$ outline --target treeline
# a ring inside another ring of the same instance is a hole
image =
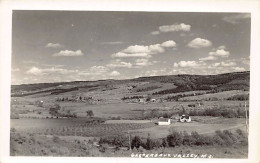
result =
[[[75,101],[79,100],[80,101],[84,101],[93,100],[93,97],[89,97],[80,96],[77,98],[78,97],[74,98],[65,97],[57,98],[56,101]]]
[[[240,85],[241,84],[230,84],[224,85],[226,84],[219,85],[215,85],[214,87],[207,85],[202,85],[199,83],[191,83],[181,84],[177,83],[179,84],[174,84],[177,85],[177,88],[163,90],[156,92],[152,93],[152,95],[162,95],[176,93],[191,91],[207,91],[203,94],[208,94],[220,92],[235,90],[242,90],[247,91],[249,90],[249,86],[244,84]]]
[[[177,101],[181,98],[192,96],[194,96],[206,94],[206,92],[196,92],[198,93],[188,94],[181,94],[170,96],[168,96],[164,99],[167,101]]]
[[[184,107],[180,108],[176,111],[176,110],[163,111],[159,109],[143,110],[142,109],[141,114],[143,119],[160,118],[158,117],[170,118],[173,116],[187,114],[191,116],[210,116],[215,117],[234,118],[245,118],[246,116],[246,111],[242,108],[233,109],[229,108],[225,109],[225,108],[218,107],[214,108],[210,108],[201,110],[196,110],[194,109],[190,110],[186,110]],[[249,110],[247,110],[247,115],[249,118]]]
[[[61,89],[56,89],[56,90],[51,92],[51,94],[56,95],[67,92],[74,91],[80,89],[77,87],[73,87],[75,88]]]
[[[140,92],[149,91],[160,88],[160,86],[149,86],[151,87],[140,88],[136,90],[136,92]]]
[[[227,100],[231,100],[244,101],[248,101],[249,99],[249,94],[244,95],[246,94],[242,94],[240,95],[235,95],[231,97],[227,98]]]
[[[234,118],[245,118],[246,116],[246,111],[244,109],[240,108],[235,110],[236,109],[223,109],[213,108],[213,109],[197,110],[193,110],[189,111],[188,115],[189,114],[191,116],[210,116],[217,117]],[[249,112],[247,109],[247,114],[249,117]]]
[[[126,97],[126,96],[121,99],[123,100],[136,99],[140,99],[144,97],[142,96],[132,96]]]
[[[221,131],[220,130],[216,131],[214,135],[201,135],[199,134],[195,131],[191,132],[190,134],[185,131],[184,132],[180,132],[173,130],[171,130],[169,135],[165,138],[159,139],[151,139],[149,134],[147,138],[142,138],[138,136],[133,136],[129,142],[129,136],[123,135],[111,136],[107,136],[100,138],[99,143],[102,147],[103,144],[108,144],[113,145],[117,147],[127,147],[129,148],[131,144],[131,149],[137,148],[135,149],[144,148],[142,149],[150,150],[158,148],[174,147],[181,146],[212,146],[216,145],[221,146],[231,146],[236,144],[247,145],[248,143],[247,137],[245,133],[241,130],[237,129],[235,133],[231,133],[233,132],[227,130]]]

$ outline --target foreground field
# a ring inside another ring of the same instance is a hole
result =
[[[98,139],[92,137],[72,136],[51,136],[47,135],[27,134],[20,134],[12,131],[11,136],[10,144],[11,148],[10,155],[13,156],[56,156],[89,157],[145,157],[153,155],[153,158],[156,154],[159,157],[165,156],[164,157],[168,158],[168,156],[176,158],[192,156],[196,155],[196,158],[247,158],[248,148],[247,144],[237,144],[229,146],[221,146],[217,145],[211,146],[186,146],[166,147],[168,148],[161,147],[156,149],[148,150],[141,148],[129,150],[123,148],[121,149],[116,148],[107,144],[98,147],[92,142]]]

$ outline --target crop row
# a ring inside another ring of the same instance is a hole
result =
[[[37,128],[33,128],[25,132],[30,133],[48,135],[52,135],[71,136],[84,136],[89,137],[109,135],[113,135],[123,133],[124,131],[137,129],[153,127],[155,125],[152,123],[139,123],[141,124],[135,123],[124,123],[120,124],[88,124],[80,126],[68,126],[51,128],[47,128],[41,129]]]

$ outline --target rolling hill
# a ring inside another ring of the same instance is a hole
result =
[[[164,95],[183,92],[196,91],[205,91],[214,93],[218,92],[234,90],[243,90],[248,91],[249,89],[250,71],[243,72],[238,72],[222,74],[214,75],[185,75],[187,74],[178,75],[160,76],[142,77],[133,79],[119,80],[115,80],[107,79],[109,80],[89,81],[76,81],[70,82],[48,83],[27,84],[17,85],[11,85],[11,97],[20,97],[40,94],[51,95],[57,95],[72,92],[80,93],[83,92],[91,92],[95,91],[106,94],[105,92],[119,92],[123,95]]]

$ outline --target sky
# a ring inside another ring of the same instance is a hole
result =
[[[12,18],[12,84],[46,83],[53,82],[82,81],[88,81],[108,79],[126,79],[135,78],[143,76],[151,76],[185,74],[210,75],[233,72],[249,71],[250,47],[250,31],[251,17],[249,13],[191,13],[185,12],[181,13],[171,12],[129,12],[95,11],[28,11],[13,11]]]

